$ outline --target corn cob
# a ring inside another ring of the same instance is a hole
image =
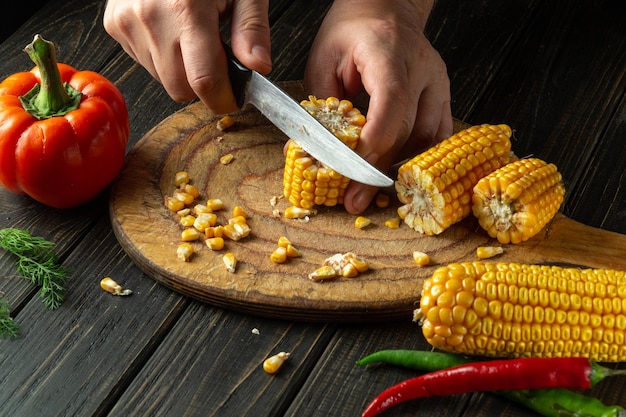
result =
[[[561,180],[561,175],[554,164],[549,164],[537,158],[529,158],[515,161],[497,170],[478,181],[473,190],[472,209],[480,224],[488,233],[492,237],[497,238],[500,243],[519,243],[527,240],[539,232],[554,216],[558,211],[564,199],[565,190]]]
[[[399,169],[395,187],[399,199],[402,204],[398,209],[398,214],[408,226],[422,233],[429,235],[439,234],[471,213],[472,197],[472,189],[479,179],[511,161],[515,157],[510,151],[511,147],[510,138],[512,132],[509,126],[503,124],[497,125],[485,124],[464,129],[402,165]]]
[[[420,321],[425,338],[435,348],[465,354],[498,357],[586,357],[598,361],[626,361],[626,271],[568,268],[552,266],[480,262],[466,262],[439,267],[424,283],[419,309],[414,311],[414,320]]]
[[[343,203],[343,196],[350,179],[325,166],[308,154],[294,141],[290,140],[288,144],[283,179],[284,195],[293,206],[310,209],[316,205],[334,206]],[[309,95],[309,99],[301,102],[302,106],[352,149],[356,148],[362,127],[365,122],[365,116],[348,101],[332,97],[325,99],[319,99]]]

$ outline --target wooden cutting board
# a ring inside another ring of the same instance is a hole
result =
[[[410,319],[424,279],[430,276],[437,266],[455,262],[476,260],[475,251],[478,246],[499,244],[487,236],[471,217],[435,237],[426,237],[403,225],[396,230],[384,226],[385,220],[396,217],[398,204],[395,194],[390,192],[392,204],[384,209],[372,207],[363,214],[373,221],[365,230],[354,228],[355,216],[347,213],[342,206],[319,208],[318,214],[306,221],[283,218],[282,213],[289,204],[283,197],[273,206],[272,199],[282,196],[283,148],[286,137],[254,109],[247,109],[235,115],[236,125],[223,132],[216,128],[218,117],[210,113],[202,103],[195,103],[168,117],[146,134],[129,154],[121,174],[111,189],[110,216],[114,232],[123,248],[144,272],[169,288],[207,303],[256,315],[306,321],[363,322]],[[626,236],[590,227],[559,215],[537,236],[521,245],[506,245],[504,254],[492,261],[563,264],[602,268],[626,269]],[[174,174],[182,169],[189,172],[193,182],[201,191],[201,200],[220,197],[226,206],[218,218],[221,224],[228,220],[235,205],[242,205],[250,214],[251,235],[239,241],[227,241],[225,249],[218,252],[210,251],[202,241],[194,242],[195,252],[191,262],[180,261],[176,255],[182,229],[177,216],[164,207],[164,198],[174,192]],[[313,282],[306,277],[332,254],[352,251],[369,261],[370,271],[353,278],[341,278],[324,282]],[[272,263],[269,258],[280,236],[287,236],[303,255],[282,264]],[[221,257],[226,251],[235,253],[239,261],[235,274],[226,272]],[[416,267],[411,254],[417,250],[431,254],[432,264],[427,267]],[[307,97],[300,82],[282,84],[283,88],[298,100]],[[219,157],[230,152],[235,158],[229,165],[220,164]],[[457,123],[456,130],[465,126]],[[277,207],[282,215],[274,214]]]

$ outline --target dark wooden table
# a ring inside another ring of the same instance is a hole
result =
[[[76,269],[68,284],[65,303],[53,312],[44,307],[31,284],[15,276],[14,257],[0,251],[0,286],[23,333],[18,340],[0,339],[0,416],[34,417],[49,416],[357,416],[377,392],[414,374],[394,367],[358,368],[354,361],[371,352],[389,348],[428,349],[418,326],[410,321],[365,325],[290,322],[247,315],[206,305],[167,289],[145,274],[128,258],[113,234],[108,215],[108,193],[83,207],[71,210],[53,210],[24,197],[0,190],[0,227],[18,227],[57,242],[63,263]],[[438,1],[429,23],[428,35],[447,63],[452,87],[453,115],[469,123],[506,122],[516,129],[515,149],[519,155],[534,155],[558,164],[567,186],[567,196],[562,210],[565,215],[584,224],[624,234],[626,230],[626,37],[624,3],[618,0],[581,2],[520,0],[444,1]],[[131,126],[130,149],[149,129],[186,104],[175,104],[141,67],[134,63],[102,29],[103,0],[52,0],[44,4],[0,45],[0,77],[31,68],[31,61],[21,50],[37,32],[59,45],[58,59],[81,69],[97,70],[116,83],[128,102]],[[272,0],[271,17],[275,69],[270,76],[275,80],[301,80],[308,47],[330,1]],[[486,392],[411,402],[387,411],[386,416],[525,416],[533,413]],[[626,406],[625,380],[622,376],[589,391],[606,403]],[[265,358],[283,349],[293,354],[278,376],[268,376],[259,366]],[[113,297],[99,289],[98,283],[105,275],[114,277],[136,292],[131,298]]]

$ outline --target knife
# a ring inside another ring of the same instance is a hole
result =
[[[228,60],[229,75],[233,91],[239,108],[249,103],[255,107],[280,130],[297,143],[308,153],[320,162],[339,173],[351,179],[361,183],[379,187],[386,187],[394,185],[394,181],[364,159],[343,142],[284,91],[259,73],[247,68],[237,60],[229,46],[223,43]]]

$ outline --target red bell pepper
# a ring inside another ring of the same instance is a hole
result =
[[[37,35],[25,50],[37,66],[29,72],[14,73],[0,83],[0,184],[11,192],[25,194],[46,205],[58,208],[71,208],[88,202],[107,187],[121,170],[129,137],[128,111],[123,96],[114,84],[100,74],[90,71],[80,71],[66,64],[57,63],[54,44]]]

